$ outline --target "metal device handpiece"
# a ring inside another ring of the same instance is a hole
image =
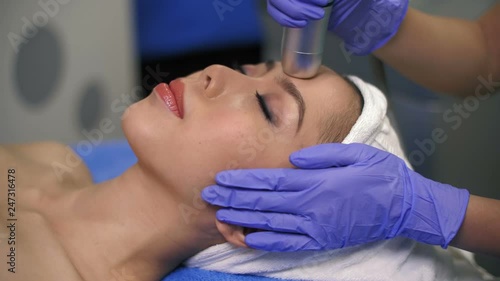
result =
[[[296,28],[284,27],[282,42],[282,68],[285,73],[293,77],[305,79],[314,77],[317,73],[322,63],[323,50],[324,46],[324,40],[327,30],[328,22],[333,4],[333,0],[332,0],[324,7],[325,15],[322,19],[308,22],[306,26],[302,28]]]

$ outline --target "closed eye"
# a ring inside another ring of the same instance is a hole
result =
[[[259,91],[256,91],[255,95],[258,103],[264,115],[264,116],[268,122],[273,123],[273,117],[271,112],[268,107],[266,102],[262,95],[257,92]],[[247,74],[242,66],[236,62],[234,62],[233,65],[233,69],[245,75],[247,75]]]
[[[262,111],[265,117],[268,122],[272,123],[273,117],[272,119],[272,115],[266,103],[264,98],[257,92],[255,93],[256,97]]]

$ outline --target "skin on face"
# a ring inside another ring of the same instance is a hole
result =
[[[129,107],[123,117],[123,130],[141,165],[146,168],[151,175],[161,178],[165,186],[174,187],[179,194],[188,201],[193,199],[193,192],[200,192],[203,187],[214,183],[214,177],[217,172],[229,169],[258,168],[293,168],[288,159],[291,153],[305,147],[317,144],[321,130],[320,125],[322,120],[333,114],[341,114],[347,110],[353,97],[352,90],[342,77],[328,68],[321,67],[319,74],[312,79],[304,80],[287,76],[282,71],[281,63],[277,63],[273,66],[263,63],[255,65],[243,65],[244,73],[219,65],[214,65],[181,79],[184,86],[184,116],[182,120],[170,112],[167,108],[153,92],[149,97]],[[299,129],[299,107],[296,100],[278,83],[285,78],[293,83],[301,94],[305,108],[302,123]],[[236,244],[241,241],[242,232],[224,227],[220,222],[216,224],[225,238]],[[256,97],[256,91],[262,96],[272,116],[272,121],[267,121]]]

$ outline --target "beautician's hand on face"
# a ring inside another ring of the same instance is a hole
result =
[[[245,242],[249,247],[270,251],[322,250],[340,248],[401,236],[408,237],[424,243],[439,245],[446,247],[455,236],[462,223],[468,203],[469,195],[468,191],[428,180],[409,169],[401,159],[391,154],[363,144],[325,144],[304,149],[290,155],[290,162],[300,169],[271,169],[237,170],[221,172],[216,177],[217,185],[203,189],[202,196],[205,201],[225,208],[217,211],[217,219],[228,224],[264,230],[246,235]]]
[[[406,13],[408,6],[408,0],[334,0],[333,4],[332,13],[329,22],[329,30],[333,32],[345,41],[346,49],[356,54],[361,55],[368,54],[385,44],[397,31]],[[269,14],[279,23],[284,26],[293,27],[304,27],[309,21],[323,18],[324,14],[323,8],[330,0],[267,0]]]

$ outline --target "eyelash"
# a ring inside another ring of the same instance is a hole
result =
[[[268,107],[263,97],[256,91],[255,95],[259,104],[264,115],[267,120],[267,121],[272,122],[272,116]]]
[[[266,103],[264,98],[256,91],[255,95],[258,103],[267,121],[272,123],[272,115]],[[233,64],[233,69],[245,75],[247,75],[244,69],[243,68],[239,63],[235,62]]]

